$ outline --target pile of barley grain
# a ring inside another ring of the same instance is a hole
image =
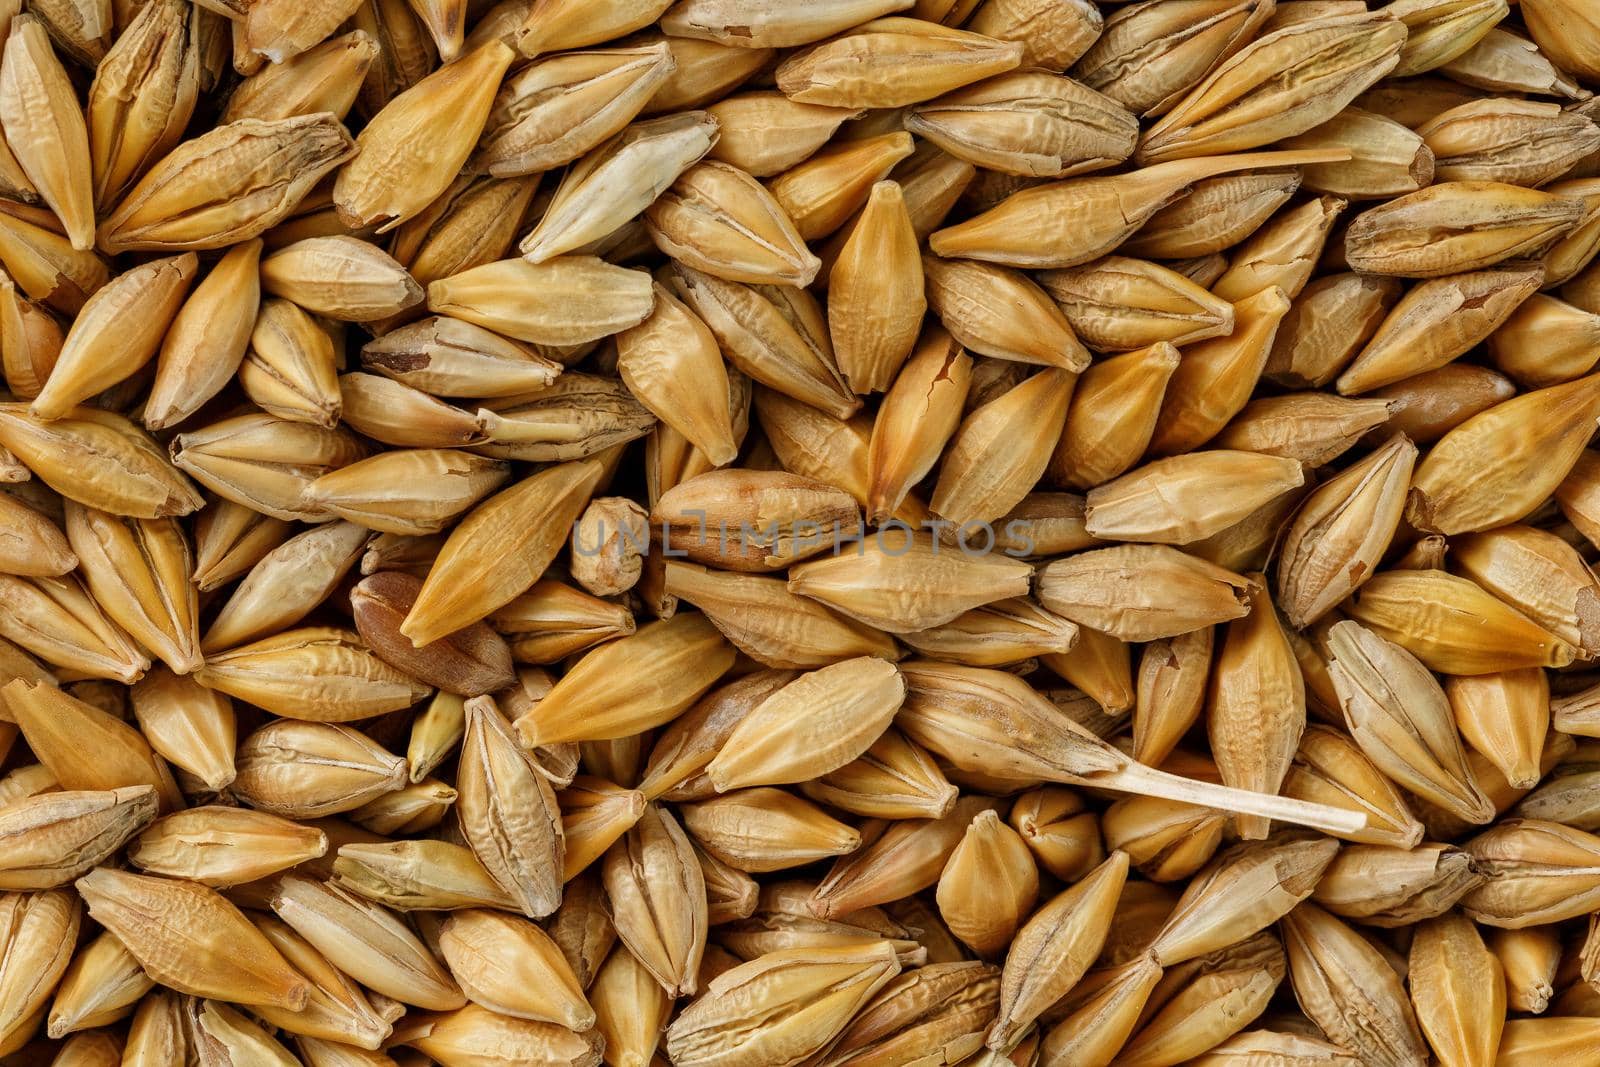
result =
[[[1600,781],[1600,627],[1600,262],[1600,0],[1008,0],[0,0],[0,1066],[84,1067],[1524,1067],[1600,1065]]]

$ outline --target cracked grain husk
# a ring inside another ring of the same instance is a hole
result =
[[[1151,993],[1136,1034],[1118,1055],[1118,1062],[1133,1067],[1150,1067],[1188,1061],[1189,1054],[1205,1051],[1254,1021],[1268,1005],[1288,968],[1282,945],[1271,934],[1261,933],[1234,945],[1170,968]]]
[[[1328,868],[1313,897],[1317,903],[1335,914],[1374,926],[1389,927],[1408,926],[1446,914],[1461,898],[1487,880],[1468,853],[1449,846],[1425,844],[1409,851],[1390,847],[1364,845],[1345,848]]]
[[[214,129],[180,145],[151,168],[100,223],[99,242],[104,251],[213,249],[253,239],[285,219],[318,181],[354,154],[354,144],[341,124],[330,115],[318,114],[271,121],[244,119]]]
[[[1372,761],[1398,783],[1472,823],[1490,822],[1495,812],[1471,773],[1448,700],[1441,686],[1414,655],[1358,623],[1346,620],[1333,625],[1327,640],[1332,657],[1329,668],[1353,737]]]
[[[230,791],[256,808],[293,819],[316,818],[353,810],[374,798],[402,787],[405,779],[405,762],[355,730],[331,724],[280,720],[259,729],[244,740],[237,751],[237,774]]]
[[[490,697],[478,697],[466,702],[467,720],[457,787],[460,793],[456,808],[464,837],[496,882],[516,899],[523,913],[538,919],[555,911],[562,898],[563,841],[559,810],[551,787]]]
[[[516,908],[516,901],[494,882],[467,847],[437,840],[419,840],[366,845],[358,842],[339,846],[332,864],[333,883],[363,898],[402,912],[417,910],[452,910],[469,907]]]
[[[687,1067],[719,1067],[744,1062],[792,1062],[823,1050],[863,1005],[901,971],[892,949],[883,942],[858,947],[783,950],[743,964],[712,981],[705,993],[678,1017],[666,1031],[665,1045],[672,1062]]]
[[[613,920],[619,939],[672,997],[693,995],[696,991],[696,976],[705,947],[708,926],[706,888],[701,868],[687,835],[674,818],[660,806],[651,805],[618,844],[609,851],[603,863],[602,877],[611,905]]]
[[[221,889],[264,878],[308,860],[319,858],[327,852],[328,840],[323,831],[263,812],[213,805],[207,805],[167,815],[143,830],[129,848],[129,861],[142,871],[171,878],[184,879]]]
[[[27,1042],[44,1016],[51,992],[70,963],[81,922],[82,908],[78,898],[66,890],[58,890],[35,893],[6,893],[0,896],[0,945],[5,949],[0,973],[0,1047],[17,1049]]]
[[[1112,912],[1126,877],[1129,859],[1125,853],[1114,852],[1102,865],[1040,908],[1020,930],[1006,958],[1002,974],[998,1016],[984,1043],[997,1051],[1013,1046],[1027,1026],[1083,976],[1103,945],[1110,925]]]
[[[1285,917],[1282,924],[1295,994],[1303,1010],[1340,1044],[1356,1053],[1363,1064],[1421,1067],[1429,1058],[1416,1018],[1399,978],[1376,950],[1355,931],[1314,905],[1304,904]]]

